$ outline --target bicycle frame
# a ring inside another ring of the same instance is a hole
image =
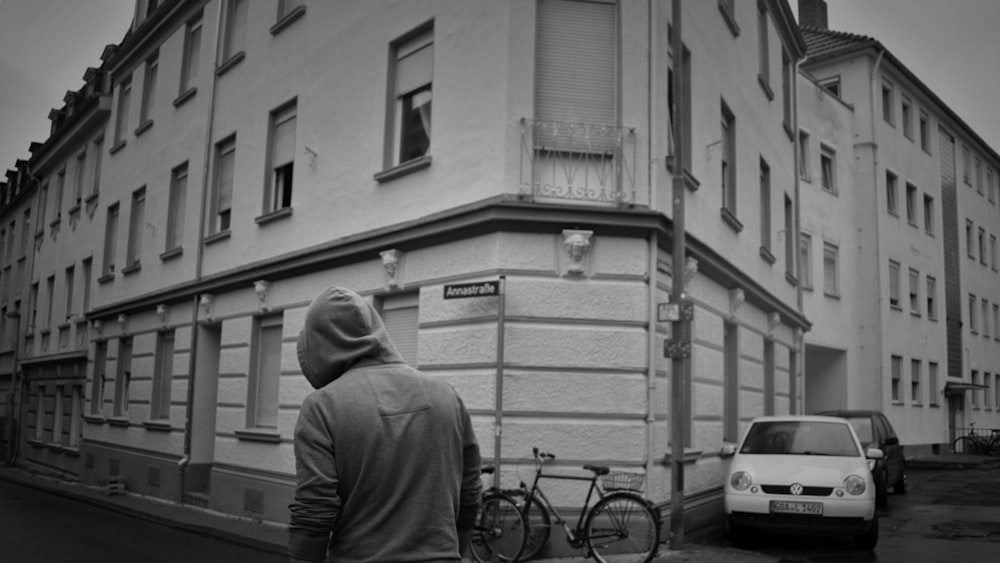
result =
[[[542,468],[544,461],[536,460],[537,465],[535,477],[530,488],[526,489],[524,510],[528,510],[531,505],[531,501],[536,498],[541,501],[544,508],[555,517],[556,523],[562,526],[571,545],[576,548],[580,548],[585,540],[591,537],[583,534],[584,521],[590,509],[590,502],[596,491],[597,501],[603,499],[605,495],[598,482],[598,474],[594,473],[591,477],[568,475],[543,475]],[[566,520],[548,498],[540,487],[539,482],[542,478],[555,480],[576,481],[584,481],[590,483],[587,495],[579,515],[575,528],[571,529]]]

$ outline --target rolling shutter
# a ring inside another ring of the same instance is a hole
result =
[[[417,367],[418,326],[419,318],[418,295],[414,293],[405,295],[395,296],[385,298],[382,303],[382,312],[383,320],[390,338],[398,351],[406,362],[412,366]]]

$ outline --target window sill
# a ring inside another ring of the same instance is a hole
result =
[[[39,331],[39,335],[44,336],[42,337],[47,336],[51,334],[51,329],[49,328],[44,328]]]
[[[930,403],[929,406],[931,408],[940,408],[940,404],[936,403]]]
[[[91,424],[100,424],[102,425],[106,423],[106,419],[102,416],[96,415],[84,415],[84,422]]]
[[[181,256],[183,253],[183,247],[178,247],[166,251],[160,254],[159,257],[161,261],[165,261]]]
[[[787,121],[783,121],[783,127],[787,136],[789,137],[790,142],[795,142],[796,137],[795,133],[790,125]]]
[[[898,312],[902,312],[902,308],[898,305],[890,302],[890,309]]]
[[[252,429],[247,429],[243,430],[236,430],[235,433],[236,437],[240,440],[271,443],[278,443],[282,440],[280,434],[275,431],[270,430]]]
[[[88,195],[84,200],[85,204],[90,204],[98,199],[99,195],[99,191],[95,190],[95,191]]]
[[[127,276],[131,274],[141,270],[141,262],[136,262],[129,265],[122,269],[123,276]]]
[[[690,191],[697,191],[700,186],[700,182],[695,178],[688,168],[685,165],[682,169],[685,185]],[[674,167],[673,162],[673,156],[668,154],[665,158],[665,162],[667,171],[673,174]]]
[[[59,227],[61,222],[61,218],[62,217],[58,216],[56,218],[49,222],[49,226],[51,229],[55,229]]]
[[[725,22],[728,26],[734,37],[738,37],[740,34],[740,28],[729,8],[723,0],[719,0],[718,5],[719,10],[722,15]]]
[[[114,155],[125,147],[127,143],[127,141],[123,139],[116,142],[109,150],[109,155]]]
[[[730,227],[736,232],[741,232],[744,227],[742,223],[738,220],[734,213],[727,208],[723,206],[720,210],[721,217],[726,224]]]
[[[787,282],[793,286],[795,286],[798,284],[798,280],[796,276],[789,272],[785,272],[785,278]]]
[[[216,72],[216,76],[222,76],[243,61],[246,55],[245,51],[239,51],[230,57],[217,68]]]
[[[766,247],[762,246],[759,249],[759,253],[762,259],[763,259],[772,266],[776,263],[776,259],[772,252]]]
[[[44,447],[44,443],[40,440],[36,439],[31,439],[27,440],[28,444],[34,448],[36,448],[40,449]]]
[[[384,183],[428,167],[431,165],[432,159],[431,155],[426,155],[407,161],[398,165],[374,174],[374,179],[379,183]]]
[[[839,197],[838,190],[827,187],[822,187],[823,192],[827,193],[835,197]]]
[[[824,291],[824,296],[832,299],[839,300],[841,299],[841,295],[837,293],[833,293],[826,291]]]
[[[190,87],[179,95],[172,103],[175,108],[179,107],[190,99],[194,97],[197,92],[197,87]]]
[[[124,427],[130,426],[130,421],[128,418],[120,416],[116,416],[105,419],[107,423],[111,426]]]
[[[262,226],[275,221],[292,216],[293,212],[293,207],[288,207],[273,211],[255,218],[257,224]]]
[[[148,430],[160,432],[168,432],[172,431],[172,427],[169,421],[152,420],[142,422],[143,427]]]
[[[230,238],[231,234],[231,230],[225,230],[210,235],[204,238],[204,244],[207,246]]]
[[[685,447],[683,454],[682,464],[687,465],[691,465],[698,461],[703,455],[703,451],[694,449],[689,447]],[[663,457],[663,463],[669,467],[672,463],[672,457],[670,453],[666,453]]]
[[[774,100],[774,94],[766,78],[762,75],[758,73],[758,82],[770,102]]]
[[[805,291],[810,291],[810,292],[814,291],[814,287],[811,285],[803,285],[802,288]]]
[[[134,132],[135,136],[139,136],[153,126],[154,122],[152,119],[148,119],[142,123],[138,126]]]
[[[920,312],[914,311],[911,310],[910,312],[911,316],[917,318],[921,318],[922,316]]]
[[[80,201],[78,199],[77,202],[71,207],[67,210],[67,213],[72,217],[77,216],[79,213],[81,209]]]
[[[904,405],[906,404],[899,400],[895,400],[895,399],[891,401],[891,405],[896,406],[906,406]]]
[[[115,276],[113,273],[109,273],[101,276],[96,280],[100,284],[105,284],[114,280]]]
[[[298,6],[270,27],[270,32],[272,35],[276,35],[296,21],[304,15],[306,11],[306,6]]]

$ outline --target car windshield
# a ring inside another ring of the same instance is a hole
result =
[[[867,444],[873,442],[873,435],[872,422],[870,417],[852,417],[847,419],[857,434],[859,439],[863,444]]]
[[[763,421],[752,424],[740,450],[741,454],[813,455],[859,457],[860,452],[847,424],[836,422],[814,421]]]

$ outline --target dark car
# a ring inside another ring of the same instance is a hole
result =
[[[876,506],[885,507],[888,501],[888,490],[891,485],[895,494],[905,494],[907,483],[903,446],[899,443],[899,439],[887,417],[881,411],[867,410],[840,410],[822,412],[817,414],[844,418],[848,420],[855,431],[864,448],[878,448],[883,451],[884,457],[876,461],[873,470],[873,475],[876,485]]]

